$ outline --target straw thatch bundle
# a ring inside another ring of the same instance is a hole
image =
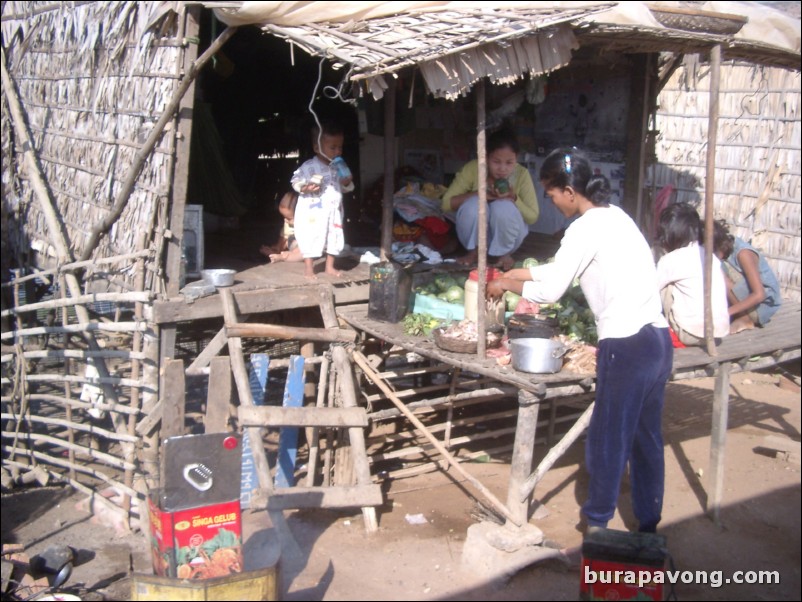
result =
[[[800,286],[800,225],[802,218],[800,194],[801,157],[800,148],[800,72],[783,69],[734,63],[722,64],[715,184],[715,216],[727,220],[733,233],[763,250],[778,276],[785,298],[797,301],[802,297]],[[658,163],[652,168],[652,183],[655,191],[668,184],[675,186],[675,200],[701,203],[704,196],[709,94],[709,73],[690,61],[677,70],[659,96],[656,126],[658,133],[656,151]]]

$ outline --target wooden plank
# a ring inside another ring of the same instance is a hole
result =
[[[245,338],[272,338],[294,340],[333,342],[353,342],[357,339],[355,331],[336,328],[327,329],[266,324],[249,324],[247,325],[226,325],[226,334],[230,337],[234,336]]]
[[[170,359],[165,362],[163,379],[164,388],[161,434],[163,440],[173,436],[185,435],[185,381],[183,361]]]
[[[239,415],[240,425],[247,426],[280,427],[286,426],[309,427],[333,427],[337,428],[352,427],[367,427],[369,423],[364,408],[334,408],[322,407],[318,408],[266,406],[257,408],[239,408]]]
[[[299,428],[295,427],[283,427],[280,432],[275,484],[277,488],[293,486],[295,482],[294,473],[297,454]],[[302,407],[304,396],[304,356],[292,356],[286,382],[282,409],[304,411]]]
[[[255,492],[252,503],[254,509],[284,510],[289,509],[312,508],[329,508],[372,507],[383,505],[383,498],[380,485],[375,484],[344,487],[298,487],[278,489],[270,496],[263,496],[260,491]]]
[[[205,420],[205,433],[224,432],[230,430],[229,424],[230,410],[232,402],[232,383],[230,359],[226,356],[218,356],[211,360]]]
[[[317,307],[319,303],[318,296],[318,286],[310,286],[275,288],[261,288],[250,290],[239,290],[232,292],[241,315],[279,311],[304,307]],[[223,309],[220,295],[213,295],[195,300],[192,304],[187,304],[182,296],[153,304],[152,321],[157,324],[163,324],[223,316]],[[334,289],[333,293],[338,303],[366,301],[368,297],[369,284],[356,283],[346,287]]]
[[[239,407],[247,407],[262,406],[265,401],[269,364],[269,357],[265,354],[252,354],[250,358],[251,364],[248,374],[248,383],[251,397],[254,405],[242,406]],[[244,437],[243,444],[241,469],[240,502],[242,508],[250,508],[252,495],[257,486],[259,478],[254,460],[253,448],[248,437]],[[261,440],[262,428],[258,428]]]

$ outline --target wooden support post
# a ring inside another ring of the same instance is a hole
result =
[[[345,348],[340,345],[333,345],[331,349],[333,366],[337,376],[337,381],[342,398],[342,406],[348,408],[358,407],[357,388],[351,364]],[[351,427],[348,431],[357,483],[359,485],[367,485],[372,483],[365,442],[364,432],[361,427]],[[331,286],[323,286],[319,288],[321,313],[324,325],[328,329],[339,329],[339,324],[335,309],[333,292]],[[367,533],[375,533],[378,529],[378,524],[375,507],[367,506],[362,508],[365,526]]]
[[[307,487],[311,487],[315,485],[315,479],[317,468],[319,449],[319,428],[310,428],[310,435],[308,440],[309,454],[307,465],[307,476],[306,483]],[[330,361],[328,356],[324,356],[321,366],[316,403],[316,408],[320,409],[325,406],[325,402],[329,377],[329,365]]]
[[[396,83],[394,76],[389,74],[386,78],[388,86],[384,96],[384,178],[382,212],[381,242],[380,257],[385,262],[391,252],[393,220],[393,195],[395,191],[394,173],[395,169],[395,155]]]
[[[487,248],[487,172],[486,149],[486,103],[485,84],[484,80],[479,80],[476,85],[477,135],[478,181],[478,207],[477,244],[476,249],[478,253],[477,316],[477,332],[486,333],[486,318]],[[482,335],[477,337],[477,355],[480,359],[484,359],[486,354],[486,337]]]
[[[244,359],[241,340],[237,337],[231,337],[228,342],[231,360],[232,370],[239,395],[240,405],[255,406],[250,390],[250,385],[247,370]],[[250,442],[260,487],[268,497],[272,495],[274,490],[267,459],[259,427],[247,427],[244,431]],[[288,556],[300,557],[301,553],[300,549],[291,532],[281,511],[272,511],[268,510],[271,520],[281,542],[282,552],[286,552]],[[220,290],[226,324],[236,324],[237,318],[235,303],[232,292],[227,287]]]
[[[161,431],[162,440],[175,436],[185,435],[185,380],[183,360],[168,360],[163,367],[164,375],[163,380],[165,384],[163,396],[163,409]]]
[[[710,59],[709,117],[708,121],[705,190],[705,218],[704,245],[705,249],[704,264],[704,329],[706,348],[710,356],[718,355],[714,339],[713,316],[711,293],[712,289],[713,259],[713,237],[715,182],[717,137],[719,113],[721,46],[717,44],[711,49]]]
[[[518,394],[519,405],[508,488],[507,506],[510,512],[517,520],[518,525],[527,524],[530,502],[529,496],[522,501],[518,495],[519,488],[529,474],[532,469],[537,421],[541,401],[528,391],[520,390]]]
[[[725,362],[720,365],[715,381],[713,405],[711,436],[711,445],[709,467],[709,490],[707,500],[707,512],[718,527],[722,527],[720,513],[723,494],[724,474],[724,465],[728,415],[729,390],[731,363]]]
[[[230,410],[232,402],[232,390],[231,367],[229,356],[219,356],[211,359],[205,420],[205,433],[211,433],[222,432],[230,430],[229,423]]]

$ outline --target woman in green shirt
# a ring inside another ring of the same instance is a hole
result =
[[[538,219],[539,207],[534,185],[528,170],[517,162],[519,146],[515,136],[508,131],[500,130],[489,136],[487,143],[488,254],[493,262],[497,262],[504,271],[510,269],[513,264],[512,253],[520,247],[529,232],[529,226]],[[468,253],[457,261],[463,264],[474,265],[478,258],[477,244],[478,228],[478,160],[472,160],[459,171],[443,197],[442,209],[454,219],[459,240]]]

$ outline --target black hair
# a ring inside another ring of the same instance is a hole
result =
[[[583,153],[574,148],[560,148],[551,152],[544,161],[540,169],[539,178],[545,189],[556,187],[564,189],[569,186],[597,206],[608,206],[611,194],[610,182],[604,175],[594,174],[590,163]]]
[[[344,129],[340,123],[329,119],[325,119],[320,122],[320,125],[316,124],[312,127],[311,133],[313,146],[319,143],[318,141],[323,135],[332,136],[344,135]]]
[[[506,127],[493,132],[488,138],[486,144],[486,152],[489,154],[501,148],[510,148],[517,156],[520,151],[520,147],[517,138],[512,130]]]
[[[684,247],[693,242],[702,242],[703,228],[701,219],[695,207],[689,203],[681,202],[668,205],[660,214],[657,234],[657,238],[663,248],[668,252]]]
[[[714,241],[713,243],[714,253],[723,260],[729,257],[732,253],[734,249],[734,236],[729,232],[729,228],[727,224],[724,220],[715,220],[714,225]]]

